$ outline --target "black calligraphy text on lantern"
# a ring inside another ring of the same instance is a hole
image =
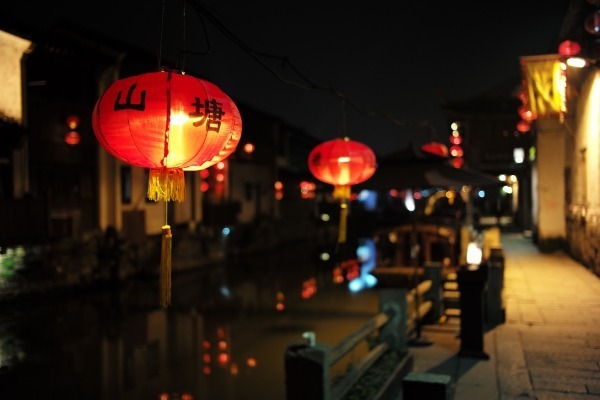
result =
[[[145,111],[145,102],[146,90],[141,91],[140,99],[140,103],[136,104],[132,103],[132,99],[133,93],[137,85],[138,84],[134,83],[130,87],[127,94],[125,103],[121,104],[120,102],[122,91],[119,91],[116,98],[114,106],[114,111],[124,110],[129,109],[140,111]]]
[[[187,115],[191,118],[199,118],[199,120],[193,122],[193,126],[197,127],[202,125],[206,120],[206,130],[209,131],[219,132],[221,123],[221,119],[225,114],[222,108],[223,104],[218,102],[214,99],[206,99],[203,105],[199,97],[195,97],[195,101],[191,105],[195,107],[195,112],[190,113]],[[204,109],[204,113],[200,112],[203,107]]]
[[[321,153],[319,152],[315,154],[314,155],[312,159],[312,163],[315,165],[320,165],[322,157]]]

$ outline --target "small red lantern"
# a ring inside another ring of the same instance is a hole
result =
[[[184,169],[201,169],[221,161],[233,152],[241,136],[241,119],[239,111],[231,99],[214,84],[183,73],[168,71],[162,71],[138,75],[115,81],[99,98],[94,108],[92,118],[93,130],[100,144],[114,157],[129,164],[150,169],[147,195],[149,199],[156,201],[185,200],[185,190]],[[161,258],[161,305],[164,309],[170,303],[171,229],[166,222],[163,228],[163,246]]]
[[[526,105],[521,105],[518,109],[518,113],[519,115],[524,121],[529,123],[536,119],[536,115],[531,111],[529,109]]]
[[[69,131],[65,136],[65,143],[71,146],[75,146],[79,144],[80,140],[80,136],[78,132],[76,131]]]
[[[448,150],[447,146],[439,142],[431,141],[422,145],[421,149],[426,152],[434,154],[443,157],[448,157]]]
[[[524,133],[529,132],[531,127],[529,122],[524,121],[522,120],[517,123],[516,128],[519,132]]]
[[[308,166],[311,173],[318,179],[323,182],[334,185],[333,197],[340,200],[340,225],[338,237],[338,242],[343,244],[346,240],[347,203],[351,195],[350,185],[362,183],[373,175],[376,169],[376,158],[374,152],[367,146],[357,141],[353,141],[346,137],[330,140],[317,145],[310,153],[308,159]]]
[[[565,40],[559,44],[558,51],[560,55],[567,56],[574,56],[580,53],[581,49],[581,46],[576,42],[568,40]]]
[[[461,157],[456,157],[451,160],[451,163],[455,168],[460,169],[464,164],[464,159]]]

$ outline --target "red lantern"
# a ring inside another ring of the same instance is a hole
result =
[[[531,122],[537,118],[535,114],[531,111],[529,109],[526,105],[523,105],[518,108],[518,113],[521,118],[526,122]]]
[[[65,143],[71,146],[75,146],[79,144],[80,140],[80,136],[78,132],[76,131],[69,131],[65,136]]]
[[[421,149],[426,152],[434,154],[443,157],[448,157],[448,150],[447,146],[439,142],[432,141],[426,143],[422,145]]]
[[[93,130],[100,144],[114,157],[129,164],[150,169],[147,195],[149,199],[156,201],[185,200],[184,169],[201,169],[223,160],[234,150],[241,136],[241,119],[239,111],[231,99],[214,84],[183,73],[168,71],[161,71],[143,74],[115,81],[101,96],[94,107],[92,118]],[[171,232],[169,224],[163,226],[163,249],[161,259],[161,306],[166,307],[170,302]]]
[[[580,53],[581,49],[580,45],[576,42],[568,40],[565,40],[559,44],[558,51],[560,55],[567,56],[574,56]]]
[[[461,157],[456,157],[452,159],[451,163],[455,168],[460,169],[464,164],[464,159]]]
[[[315,147],[310,153],[308,159],[308,166],[311,173],[318,179],[323,182],[334,185],[333,197],[340,199],[341,210],[338,242],[343,244],[346,240],[347,203],[350,198],[351,192],[350,186],[356,184],[364,182],[374,174],[376,167],[376,158],[374,152],[367,146],[357,141],[353,141],[347,138],[339,138],[324,142]]]
[[[522,120],[517,123],[516,128],[519,132],[524,133],[529,132],[530,130],[530,123]]]

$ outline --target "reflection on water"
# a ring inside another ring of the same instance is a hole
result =
[[[35,304],[4,304],[0,309],[0,399],[162,399],[208,399],[275,399],[285,399],[284,356],[288,344],[301,341],[304,331],[316,332],[318,342],[335,343],[373,316],[372,303],[333,282],[331,268],[324,268],[315,261],[315,252],[298,249],[287,249],[274,255],[257,256],[216,266],[208,266],[173,276],[172,306],[165,311],[158,307],[158,283],[156,278],[130,280],[113,289],[91,289],[77,292],[77,297],[43,300]]]

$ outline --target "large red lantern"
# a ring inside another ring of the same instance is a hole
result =
[[[340,224],[338,238],[338,243],[344,243],[346,239],[347,202],[351,194],[351,186],[363,182],[372,176],[376,169],[376,158],[374,152],[367,146],[357,141],[353,141],[347,138],[339,138],[324,142],[315,147],[309,154],[308,165],[310,172],[318,179],[323,182],[334,185],[333,197],[340,200]]]
[[[94,107],[92,119],[93,129],[98,141],[111,155],[128,164],[149,169],[148,198],[154,201],[183,201],[185,197],[184,170],[202,169],[221,161],[232,153],[241,137],[241,116],[234,102],[214,84],[183,73],[170,71],[159,71],[130,77],[115,81],[101,96]],[[161,258],[161,306],[165,307],[170,303],[171,229],[166,220],[163,229],[163,246]]]

